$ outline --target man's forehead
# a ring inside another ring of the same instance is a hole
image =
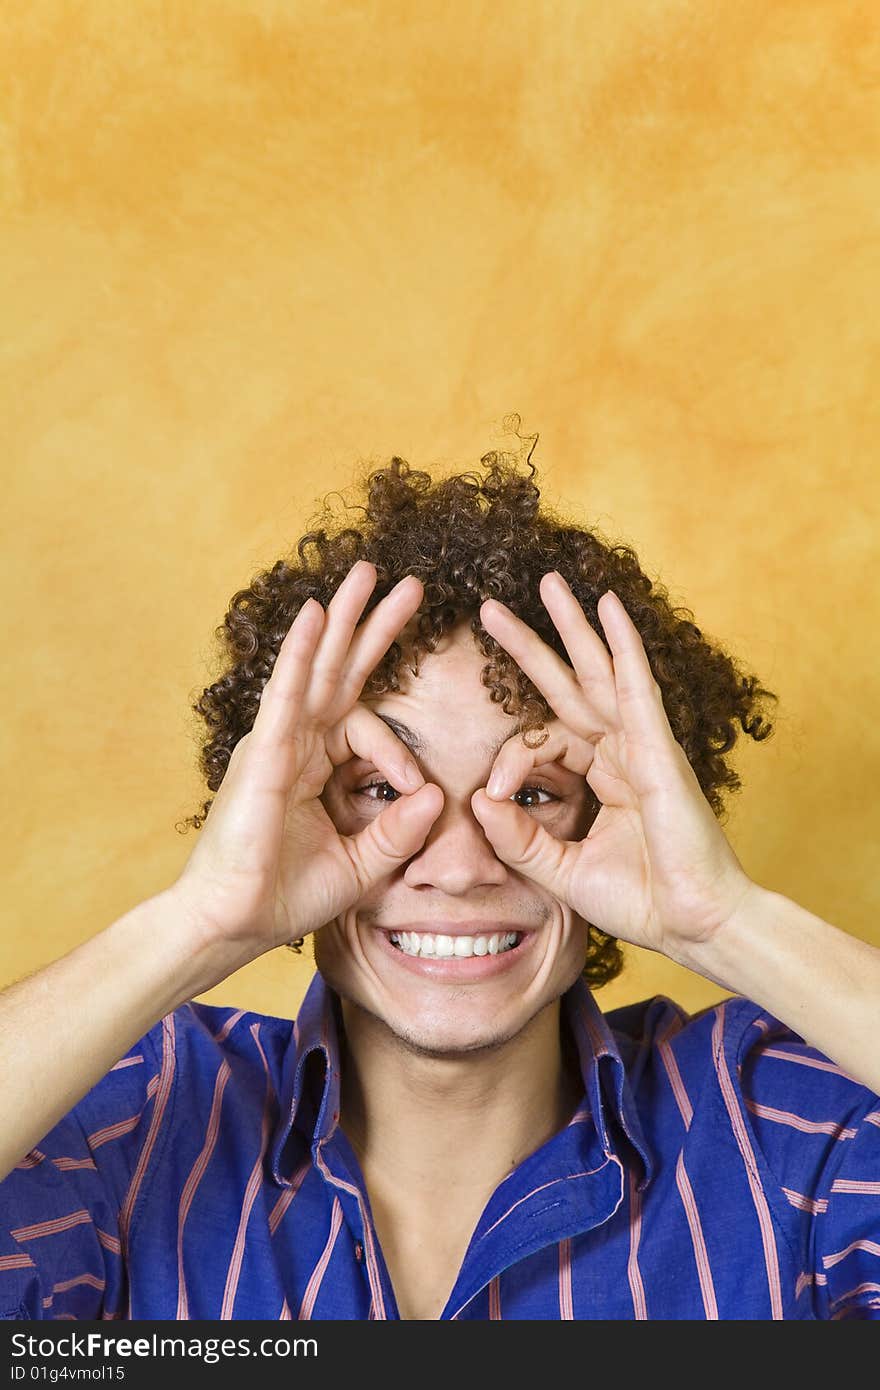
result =
[[[398,693],[419,703],[446,702],[451,692],[456,692],[460,698],[474,697],[485,690],[482,680],[482,672],[488,660],[467,623],[460,622],[441,635],[433,651],[419,651],[416,658],[414,642],[407,637],[405,628],[398,638],[402,655],[397,671]],[[365,693],[363,699],[372,700],[382,697]]]
[[[379,711],[374,712],[417,757],[430,757],[437,752],[429,737],[392,715]],[[478,741],[475,745],[476,751],[490,758],[494,758],[504,743],[512,737],[521,732],[523,726],[521,722],[504,715],[511,723],[496,739]]]
[[[405,661],[398,674],[399,691],[382,695],[363,695],[363,700],[417,756],[428,758],[450,751],[450,722],[454,723],[457,746],[493,758],[504,743],[523,729],[523,723],[517,716],[504,711],[481,680],[487,660],[467,621],[460,621],[443,635],[435,651],[421,654],[416,676]],[[375,707],[390,700],[395,713]]]

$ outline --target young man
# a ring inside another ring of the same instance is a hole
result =
[[[632,552],[540,511],[536,485],[502,457],[486,456],[487,470],[436,483],[397,460],[371,476],[362,526],[319,530],[232,600],[225,624],[229,666],[197,705],[210,730],[201,761],[214,796],[204,828],[178,881],[0,999],[0,1056],[4,1077],[0,1175],[0,1305],[6,1318],[626,1319],[880,1317],[880,953],[749,878],[719,826],[720,789],[739,786],[724,760],[739,726],[758,740],[770,731],[756,711],[765,692],[648,581]],[[268,949],[314,934],[316,973],[296,1022],[188,1001]],[[603,1016],[591,992],[621,969],[617,939],[656,949],[737,995],[692,1018],[662,996]]]

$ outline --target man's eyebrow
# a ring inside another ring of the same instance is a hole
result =
[[[418,734],[407,725],[387,714],[376,712],[380,718],[412,752],[418,755],[425,751],[425,744]]]
[[[430,746],[419,734],[404,723],[387,714],[377,712],[379,717],[415,755],[420,756],[430,751]],[[479,750],[488,758],[493,760],[505,742],[512,737],[522,732],[523,726],[521,722],[516,722],[510,730],[492,743],[482,743]]]

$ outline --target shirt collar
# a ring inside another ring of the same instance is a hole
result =
[[[293,1028],[282,1070],[279,1116],[268,1153],[273,1177],[277,1184],[288,1187],[302,1153],[329,1139],[338,1125],[340,1110],[340,1046],[341,1012],[338,997],[317,971],[309,986]],[[628,1141],[641,1159],[643,1171],[637,1186],[643,1190],[653,1173],[654,1161],[643,1131],[623,1059],[612,1031],[586,982],[580,977],[562,997],[563,1016],[576,1045],[585,1094],[605,1154],[620,1157],[620,1140]],[[299,1141],[299,1156],[293,1151],[295,1138]]]
[[[639,1192],[645,1188],[654,1171],[654,1159],[643,1130],[626,1066],[613,1031],[584,979],[580,977],[561,999],[564,1013],[576,1043],[586,1094],[605,1154],[621,1157],[617,1140],[621,1133],[640,1157],[643,1171],[637,1185]]]

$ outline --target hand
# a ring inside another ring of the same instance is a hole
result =
[[[482,603],[481,621],[545,697],[557,717],[548,725],[549,738],[539,749],[528,749],[519,735],[507,741],[497,755],[486,789],[474,793],[472,807],[498,857],[570,906],[578,916],[612,936],[684,961],[690,947],[704,944],[722,927],[748,892],[755,888],[723,833],[682,747],[674,738],[640,635],[618,597],[611,590],[600,598],[597,611],[611,650],[611,657],[565,581],[554,571],[542,577],[540,595],[572,662],[569,667],[531,628],[495,599]],[[584,841],[569,842],[554,837],[509,799],[522,785],[535,765],[557,761],[582,774],[602,804]]]
[[[359,560],[344,579],[325,611],[315,599],[306,600],[283,640],[251,730],[238,741],[195,848],[170,893],[205,938],[227,940],[255,956],[327,924],[419,849],[442,806],[442,792],[426,783],[408,749],[378,716],[356,701],[369,675],[419,606],[424,589],[412,575],[400,581],[360,625],[356,626],[376,582],[375,566]],[[356,755],[370,761],[402,796],[357,835],[340,836],[318,798],[334,768]]]

